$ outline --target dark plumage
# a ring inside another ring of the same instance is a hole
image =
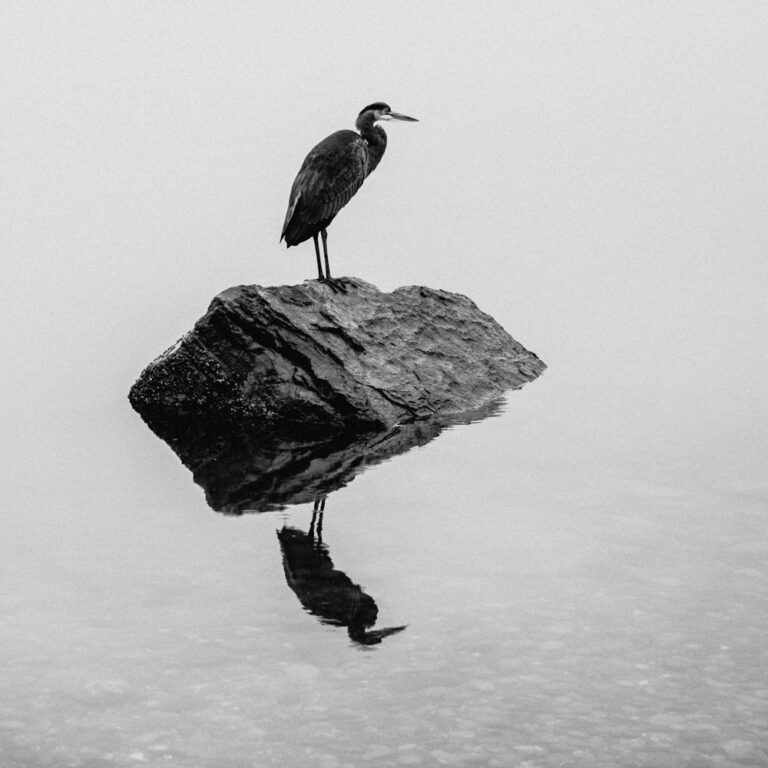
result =
[[[393,112],[389,106],[380,101],[365,107],[360,113],[355,124],[360,133],[350,130],[340,130],[327,137],[313,148],[306,157],[292,187],[287,211],[280,239],[285,241],[288,248],[312,237],[315,247],[319,280],[330,280],[327,245],[327,228],[338,213],[348,202],[379,163],[386,149],[387,135],[375,122],[392,119],[413,121],[417,119]],[[325,274],[322,269],[317,235],[322,235],[325,264]]]

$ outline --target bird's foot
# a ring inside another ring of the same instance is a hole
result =
[[[336,278],[324,277],[319,280],[327,285],[336,293],[347,293],[348,289],[346,283],[343,278]]]

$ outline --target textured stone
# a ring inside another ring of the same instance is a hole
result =
[[[214,298],[207,312],[183,338],[146,368],[130,391],[130,403],[157,434],[172,443],[175,434],[203,425],[249,424],[257,433],[304,441],[336,431],[375,429],[475,408],[537,377],[546,366],[465,296],[413,285],[386,294],[362,280],[345,278],[343,291],[318,281],[279,287],[241,286],[229,289]]]

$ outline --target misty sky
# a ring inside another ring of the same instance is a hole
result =
[[[568,2],[5,2],[0,5],[0,251],[3,265],[4,431],[22,437],[29,418],[88,413],[103,403],[121,403],[142,367],[193,325],[214,295],[232,285],[297,283],[316,274],[311,242],[288,250],[278,241],[291,183],[308,149],[333,130],[352,126],[361,107],[380,99],[421,122],[388,125],[389,148],[378,169],[329,229],[332,273],[359,276],[386,290],[414,283],[466,293],[551,366],[546,376],[569,392],[603,392],[614,413],[636,411],[638,422],[672,420],[694,442],[717,433],[725,445],[751,455],[765,450],[768,302],[768,91],[768,4],[760,1]]]

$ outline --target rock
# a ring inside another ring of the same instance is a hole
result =
[[[219,294],[193,329],[145,369],[130,391],[129,401],[154,432],[169,442],[204,423],[225,433],[230,425],[248,424],[255,434],[307,442],[335,431],[366,431],[479,407],[511,388],[518,388],[539,375],[546,366],[465,296],[418,286],[405,287],[388,294],[357,278],[345,278],[343,291],[313,279],[297,286],[238,286]]]

